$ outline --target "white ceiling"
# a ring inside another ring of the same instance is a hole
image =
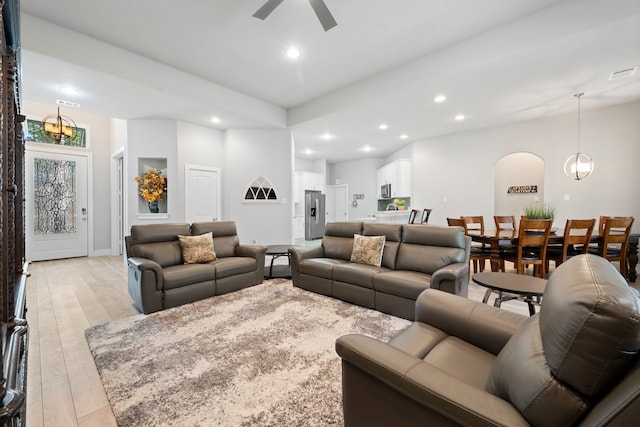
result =
[[[49,0],[21,0],[23,99],[53,104],[60,98],[81,104],[83,111],[125,119],[144,118],[177,119],[219,128],[292,128],[298,157],[336,161],[372,156],[381,157],[414,140],[576,111],[575,93],[583,90],[582,109],[596,108],[640,99],[640,70],[628,78],[608,81],[609,73],[640,65],[640,0],[627,0],[325,0],[339,26],[324,32],[307,0],[285,0],[264,22],[251,16],[267,0],[194,0],[179,2],[168,0],[113,0],[106,2],[79,0],[57,0],[53,8]],[[283,54],[291,44],[301,49],[303,55],[294,62]],[[71,85],[79,90],[77,95],[60,94],[59,87]],[[435,95],[442,93],[449,97],[442,105],[432,102]],[[216,114],[223,121],[216,126],[207,120]],[[459,123],[453,119],[460,112],[468,117]],[[390,127],[383,132],[377,128],[383,121]],[[320,137],[327,132],[334,136],[329,142]],[[365,144],[373,149],[367,153],[361,150]]]

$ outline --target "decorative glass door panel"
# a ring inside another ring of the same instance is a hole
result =
[[[86,155],[79,155],[58,151],[50,151],[32,147],[28,145],[25,158],[26,196],[25,211],[26,227],[26,250],[27,258],[32,261],[84,256],[88,255],[88,213],[87,208],[88,190],[88,159]]]
[[[76,173],[77,165],[75,161],[55,160],[36,158],[34,162],[34,191],[33,195],[34,201],[34,235],[72,233],[77,232],[77,198]]]

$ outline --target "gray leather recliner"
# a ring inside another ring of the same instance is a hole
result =
[[[336,350],[342,358],[343,374],[343,399],[345,426],[530,426],[636,426],[640,416],[640,296],[608,261],[592,255],[580,255],[559,266],[550,276],[539,313],[530,318],[447,293],[426,289],[416,302],[416,321],[387,344],[362,335],[346,335],[336,341]]]

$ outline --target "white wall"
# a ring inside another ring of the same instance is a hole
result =
[[[574,181],[563,174],[563,161],[577,149],[576,115],[568,115],[434,138],[413,143],[412,172],[412,205],[433,208],[431,223],[444,224],[447,216],[478,215],[494,216],[494,166],[506,154],[517,152],[530,152],[545,160],[545,200],[556,207],[556,226],[562,227],[566,218],[596,218],[600,215],[622,215],[640,218],[640,191],[638,187],[638,173],[640,162],[640,103],[636,102],[598,110],[582,110],[581,149],[593,157],[595,165],[594,174],[581,181]],[[640,221],[635,221],[634,230],[640,230]],[[564,200],[564,195],[568,195],[571,200]],[[518,217],[522,212],[514,212]]]
[[[225,168],[223,174],[224,201],[223,218],[236,221],[239,238],[242,243],[251,243],[255,241],[261,245],[292,243],[292,205],[294,162],[291,133],[287,130],[273,130],[234,129],[225,131]],[[270,181],[277,193],[280,200],[276,202],[245,202],[244,197],[248,187],[257,177],[264,177]]]
[[[184,222],[184,214],[180,215],[179,212],[183,212],[184,196],[184,190],[178,184],[177,139],[177,122],[173,120],[128,120],[128,132],[125,182],[129,184],[127,191],[127,203],[128,209],[125,230],[129,230],[132,225],[139,224],[163,222]],[[167,207],[168,219],[160,216],[153,219],[139,217],[140,214],[149,214],[145,211],[139,212],[139,196],[134,179],[139,174],[138,165],[139,158],[167,158],[167,164]]]
[[[224,159],[224,132],[211,128],[183,122],[177,122],[177,154],[178,174],[175,186],[173,187],[180,196],[180,203],[175,208],[175,217],[181,217],[181,221],[185,221],[185,164],[191,164],[195,165],[221,168],[221,178],[223,182],[225,178]],[[224,207],[224,196],[222,193],[221,198],[223,209]]]

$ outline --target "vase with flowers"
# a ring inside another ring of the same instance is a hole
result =
[[[142,177],[137,176],[134,178],[138,184],[139,195],[147,202],[151,213],[159,213],[159,208],[158,203],[165,199],[167,191],[167,180],[160,169],[152,168],[144,173]]]

